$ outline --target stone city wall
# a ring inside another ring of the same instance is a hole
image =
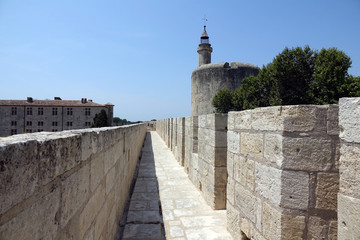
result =
[[[341,146],[340,150],[341,154],[340,161],[340,188],[338,196],[338,239],[360,239],[360,120],[360,98],[342,98],[339,103],[339,121],[341,132],[340,131]]]
[[[166,133],[169,128],[170,130],[171,141],[167,144],[173,152],[178,161],[185,169],[194,185],[202,192],[204,198],[213,209],[225,209],[226,201],[226,149],[227,142],[226,138],[227,114],[209,114],[196,117],[165,119],[157,122],[157,130],[166,143],[167,138]]]
[[[176,120],[168,119],[157,121],[157,130],[159,134],[170,147],[177,143],[172,140],[179,131],[183,131],[184,146],[184,157],[182,165],[193,183],[200,190],[211,207],[215,208],[219,198],[209,190],[216,190],[218,185],[228,184],[225,190],[226,206],[229,230],[235,239],[256,239],[260,240],[287,239],[337,239],[339,227],[339,239],[358,239],[360,235],[360,187],[358,164],[360,155],[360,128],[357,121],[360,117],[360,97],[340,100],[341,150],[340,152],[339,105],[316,106],[310,105],[269,107],[237,112],[231,112],[227,115],[213,114],[189,117],[185,118],[184,130],[173,126]],[[340,189],[339,193],[339,162],[340,154]],[[226,149],[226,155],[221,154],[222,148]],[[223,124],[223,119],[227,119],[227,123]],[[228,171],[221,171],[225,166]],[[224,136],[227,141],[223,141]]]
[[[266,239],[270,240],[287,239],[336,239],[337,233],[337,194],[339,186],[339,172],[338,168],[339,150],[338,105],[319,106],[289,106],[261,108],[239,112],[230,112],[228,116],[228,146],[227,167],[228,171],[227,194],[227,211],[228,229],[235,239]]]
[[[0,161],[1,165],[0,180],[0,239],[114,239],[119,229],[119,224],[128,196],[130,186],[146,133],[146,124],[129,126],[67,131],[55,133],[46,132],[11,136],[0,140]]]

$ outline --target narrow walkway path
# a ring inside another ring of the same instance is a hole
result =
[[[139,171],[134,190],[131,199],[125,227],[122,240],[138,240],[142,239],[150,240],[154,239],[193,240],[206,240],[219,239],[223,240],[232,239],[226,228],[226,214],[225,210],[217,211],[212,210],[206,203],[199,192],[194,186],[188,178],[183,168],[178,163],[171,152],[160,137],[156,132],[147,133],[140,163]]]

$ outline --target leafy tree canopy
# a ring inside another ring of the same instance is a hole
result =
[[[236,111],[260,107],[282,105],[309,104],[330,104],[337,103],[340,97],[351,97],[360,96],[360,77],[355,77],[348,74],[348,70],[351,65],[351,59],[345,53],[334,48],[324,49],[320,51],[312,50],[308,45],[303,48],[299,47],[290,49],[286,48],[274,58],[272,62],[262,67],[257,76],[251,76],[243,79],[240,87],[231,92],[225,89],[220,90],[215,96],[213,100],[213,105],[217,112],[227,112],[232,109]]]
[[[231,95],[228,89],[222,89],[218,91],[218,92],[215,96],[212,101],[212,105],[215,107],[217,112],[220,113],[226,113],[233,109],[231,98]]]
[[[95,116],[93,120],[93,123],[91,127],[104,127],[109,126],[108,124],[108,120],[107,115],[105,110],[101,110],[100,113],[95,114]]]

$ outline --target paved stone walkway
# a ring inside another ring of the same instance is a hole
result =
[[[203,240],[219,239],[223,240],[232,239],[226,228],[226,214],[225,210],[217,211],[212,210],[205,202],[200,193],[194,186],[188,178],[183,168],[178,163],[171,152],[156,132],[149,132],[147,134],[142,154],[138,175],[133,193],[131,199],[126,224],[124,230],[122,239],[127,240],[138,240],[167,239],[180,240],[184,239],[191,240]]]

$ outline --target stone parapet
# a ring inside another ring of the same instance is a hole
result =
[[[338,105],[316,106],[307,105],[305,106],[285,106],[261,108],[239,112],[232,112],[228,113],[227,156],[227,170],[228,174],[227,189],[227,203],[228,229],[235,239],[330,239],[336,232],[337,210],[337,193],[339,185],[338,160],[339,156],[338,117]]]
[[[68,131],[53,133],[44,132],[31,134],[17,135],[0,139],[0,160],[1,164],[0,183],[0,239],[115,239],[128,195],[133,176],[143,143],[146,131],[146,124],[128,126]]]
[[[341,131],[340,134],[341,146],[340,151],[341,155],[340,160],[340,187],[338,195],[338,239],[360,239],[360,126],[359,122],[360,116],[360,98],[341,98],[339,104],[339,123]]]
[[[173,140],[168,145],[181,165],[185,167],[185,170],[196,187],[201,190],[204,197],[208,204],[214,209],[225,209],[226,197],[226,181],[227,175],[226,171],[227,127],[227,114],[210,114],[183,118],[178,118],[159,120],[157,123],[157,131],[162,138],[166,141],[167,137],[166,134],[170,135]],[[168,124],[170,131],[166,131]]]

